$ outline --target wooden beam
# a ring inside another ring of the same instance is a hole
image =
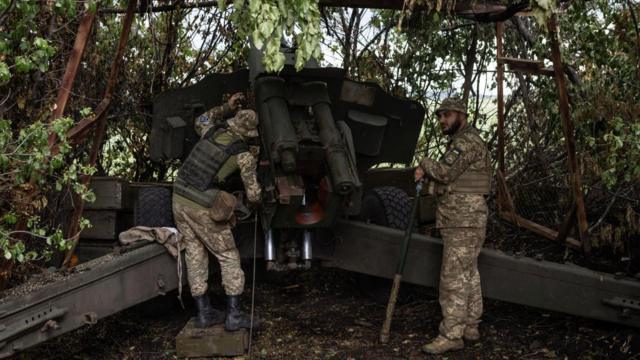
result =
[[[74,83],[79,65],[87,43],[89,39],[91,30],[95,17],[95,11],[87,10],[83,16],[80,22],[72,50],[61,82],[56,101],[56,106],[50,120],[55,120],[61,117],[63,114]],[[57,139],[56,133],[52,133],[49,138],[50,151]]]
[[[536,75],[552,76],[556,75],[553,68],[546,68],[543,61],[536,60],[522,59],[513,58],[507,57],[498,57],[498,64],[505,64],[509,65],[510,70],[518,72]]]
[[[560,242],[565,241],[569,234],[572,227],[575,226],[576,216],[576,209],[575,204],[572,204],[570,211],[565,218],[565,219],[560,227],[558,235],[559,236],[555,239]]]
[[[516,214],[507,211],[503,211],[499,213],[500,217],[534,233],[544,237],[551,240],[554,240],[558,238],[558,232],[549,228],[524,218]],[[566,244],[570,247],[576,249],[580,249],[582,246],[581,242],[577,240],[567,236],[566,240]]]
[[[104,138],[106,130],[106,114],[110,104],[117,81],[120,66],[123,60],[126,45],[128,41],[132,23],[135,17],[134,12],[137,4],[137,0],[130,0],[128,6],[126,15],[124,19],[116,53],[112,62],[110,71],[104,96],[98,107],[94,121],[96,125],[89,157],[89,166],[95,166]],[[69,223],[67,237],[71,239],[71,247],[67,252],[63,264],[64,267],[69,267],[79,239],[80,228],[79,224],[84,208],[84,200],[75,192],[74,197],[75,207]],[[80,179],[83,185],[88,186],[92,175],[85,174]]]
[[[498,159],[498,169],[504,176],[506,171],[504,157],[505,150],[504,127],[505,120],[504,115],[504,65],[501,61],[497,61],[497,109],[498,125],[497,130],[498,134],[498,147],[497,151]],[[496,55],[497,59],[503,58],[503,46],[504,22],[498,22],[496,25]]]
[[[498,186],[499,195],[499,211],[503,211],[510,212],[515,214],[516,212],[513,200],[508,189],[508,188],[504,174],[501,170],[497,170],[496,174]],[[518,226],[517,219],[514,219],[514,221]]]
[[[572,187],[574,201],[576,206],[576,215],[578,223],[578,236],[582,243],[584,253],[589,254],[591,250],[591,244],[589,239],[588,226],[579,168],[577,162],[575,145],[574,128],[569,110],[569,100],[561,55],[559,33],[556,15],[554,14],[549,20],[547,25],[550,38],[552,55],[553,66],[555,74],[555,80],[558,92],[559,102],[559,108],[562,122],[566,148],[568,156],[568,164],[570,175],[570,183]]]

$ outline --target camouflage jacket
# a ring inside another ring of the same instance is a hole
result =
[[[216,106],[212,108],[196,118],[194,125],[196,132],[202,137],[208,130],[217,125],[222,124],[224,120],[232,114],[232,112],[228,104],[226,103],[220,106]]]
[[[261,189],[257,179],[257,172],[256,174],[257,162],[256,158],[249,150],[235,155],[230,156],[218,171],[216,175],[216,179],[224,178],[228,175],[240,169],[240,173],[246,192],[247,199],[252,202],[258,202],[261,198]],[[210,129],[223,122],[226,117],[231,114],[229,106],[225,103],[224,105],[215,107],[206,112],[195,120],[194,126],[197,133],[202,138]],[[199,204],[182,197],[180,197],[176,200],[184,205],[195,207],[201,207]],[[228,129],[221,137],[230,139],[220,139],[231,142],[231,139],[239,136]]]
[[[447,146],[447,150],[439,161],[424,157],[420,164],[427,178],[436,184],[437,205],[436,216],[436,228],[447,228],[486,227],[488,211],[484,195],[478,194],[458,193],[454,191],[450,191],[451,187],[463,173],[473,171],[486,171],[490,177],[490,168],[489,153],[484,142],[480,136],[478,130],[469,125],[452,136]]]

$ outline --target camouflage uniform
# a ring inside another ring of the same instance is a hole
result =
[[[191,292],[194,297],[205,294],[208,287],[208,251],[214,254],[219,261],[222,278],[222,284],[227,295],[240,295],[243,291],[245,278],[240,265],[240,257],[231,230],[235,223],[234,209],[236,200],[234,196],[221,190],[216,197],[211,207],[205,207],[174,192],[173,199],[173,209],[176,226],[183,235],[186,249],[186,261]],[[239,169],[249,202],[259,202],[261,195],[261,189],[257,181],[256,170],[256,159],[248,150],[231,156],[219,168],[214,180],[218,182]],[[234,139],[257,136],[257,118],[253,110],[240,110],[233,119],[227,120],[228,128],[219,137],[228,142]],[[202,138],[212,128],[220,124],[225,116],[229,114],[229,108],[226,104],[212,109],[196,119],[195,129]]]
[[[469,125],[457,131],[450,139],[447,149],[439,162],[425,157],[420,164],[425,173],[425,177],[434,183],[438,202],[436,214],[436,227],[440,229],[443,239],[443,254],[439,290],[439,300],[442,309],[443,319],[439,328],[440,334],[450,340],[461,339],[467,326],[474,327],[479,323],[482,312],[482,298],[480,278],[477,266],[477,260],[484,241],[488,211],[485,198],[490,186],[490,162],[489,153],[477,129]],[[464,109],[459,110],[452,109],[466,114]],[[439,111],[448,109],[441,107]]]

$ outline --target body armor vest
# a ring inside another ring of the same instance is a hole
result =
[[[440,195],[445,193],[462,194],[471,194],[488,195],[491,190],[491,165],[489,156],[486,147],[481,139],[478,140],[484,152],[483,158],[477,162],[473,164],[465,171],[453,182],[447,185],[436,185],[436,192]]]
[[[481,170],[468,170],[461,174],[450,186],[450,193],[476,194],[489,195],[491,188],[491,175],[489,171],[489,166]]]
[[[229,158],[229,157],[249,150],[244,140],[237,140],[226,144],[215,141],[226,130],[222,129],[212,129],[196,144],[178,172],[177,178],[174,184],[174,192],[205,207],[211,207],[219,191],[214,184],[214,177]],[[218,179],[223,182],[226,179]]]

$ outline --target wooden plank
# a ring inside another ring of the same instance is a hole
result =
[[[119,70],[123,61],[126,45],[128,41],[132,23],[134,19],[134,11],[138,1],[136,0],[129,0],[126,15],[123,21],[122,30],[119,37],[118,46],[110,70],[103,98],[96,108],[94,116],[89,123],[81,124],[85,119],[81,121],[67,133],[76,131],[76,137],[68,136],[76,145],[85,142],[83,138],[88,130],[94,125],[96,126],[92,139],[91,148],[89,152],[88,166],[95,166],[100,152],[102,148],[104,137],[106,132],[107,120],[106,116],[118,79]],[[79,239],[75,234],[79,233],[80,228],[79,224],[83,214],[85,202],[81,197],[76,195],[74,198],[74,210],[69,221],[68,230],[66,237],[70,239],[70,245],[63,262],[63,266],[68,268]],[[85,174],[80,177],[82,185],[88,185],[91,179],[91,174]]]
[[[553,68],[546,68],[543,61],[536,60],[522,59],[506,57],[498,57],[498,64],[505,64],[509,65],[510,70],[513,71],[535,75],[554,76],[555,74]]]
[[[557,236],[556,241],[562,242],[567,238],[569,234],[572,227],[576,225],[576,208],[574,203],[571,207],[570,211],[567,215],[559,229],[558,238]]]
[[[526,229],[551,240],[555,240],[558,236],[558,232],[529,220],[522,217],[516,214],[509,212],[503,211],[499,213],[501,218],[508,221],[513,222],[518,226]],[[579,250],[582,246],[581,242],[577,240],[567,236],[566,240],[566,244],[571,247]]]
[[[569,107],[569,98],[567,90],[563,64],[561,56],[559,30],[555,13],[549,20],[547,25],[551,44],[552,57],[559,100],[558,104],[562,122],[566,148],[568,159],[568,164],[570,175],[570,181],[573,193],[573,200],[576,205],[576,215],[578,226],[578,236],[582,243],[584,253],[589,254],[591,250],[591,243],[589,237],[588,225],[579,169],[576,156],[576,151],[573,121],[572,123]]]
[[[538,60],[522,59],[518,58],[506,57],[499,56],[496,61],[517,67],[528,67],[536,69],[544,66],[543,62]]]
[[[504,211],[512,214],[516,214],[516,212],[513,200],[507,186],[504,174],[501,170],[497,170],[496,174],[498,186],[498,199],[499,211]],[[520,226],[517,218],[509,219],[518,226]]]
[[[497,70],[497,109],[498,125],[497,129],[498,143],[498,170],[505,174],[506,171],[504,158],[505,148],[504,126],[505,122],[504,113],[504,64],[500,61],[498,61]],[[504,26],[504,22],[498,22],[496,25],[496,57],[499,59],[503,57],[503,46]]]
[[[195,358],[199,357],[208,358],[216,356],[243,356],[248,348],[249,338],[248,332],[244,329],[233,332],[225,331],[223,325],[217,325],[207,328],[201,329],[195,327],[195,318],[192,318],[176,337],[176,355],[180,358]]]
[[[554,76],[555,72],[553,68],[550,68],[546,67],[544,68],[538,69],[537,74],[537,75],[550,76]]]

